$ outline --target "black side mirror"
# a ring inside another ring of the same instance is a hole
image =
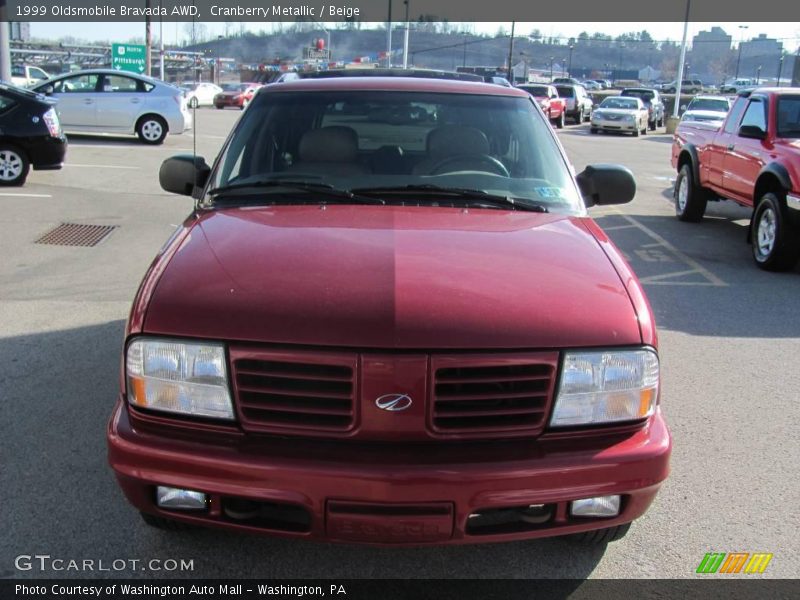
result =
[[[737,133],[740,137],[756,139],[762,140],[766,138],[766,131],[755,125],[742,125]]]
[[[588,165],[576,178],[586,206],[621,204],[628,203],[634,198],[636,191],[636,184],[632,172],[624,166],[609,164]]]
[[[206,182],[210,173],[210,168],[203,157],[196,157],[192,155],[178,155],[167,159],[163,162],[159,171],[159,181],[162,188],[166,191],[173,193],[192,196],[196,198]]]

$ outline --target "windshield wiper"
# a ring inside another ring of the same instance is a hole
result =
[[[417,195],[421,194],[440,196],[454,196],[461,200],[474,201],[506,208],[510,206],[514,209],[543,213],[550,212],[546,206],[534,202],[529,199],[490,193],[483,190],[477,189],[441,186],[433,184],[412,184],[407,186],[387,187],[363,188],[353,189],[352,192],[365,196],[375,194],[386,194],[397,195],[408,194]]]
[[[213,196],[215,202],[226,199],[224,198],[229,195],[241,197],[241,194],[235,193],[249,189],[258,190],[273,188],[285,188],[294,192],[304,192],[323,195],[328,199],[342,200],[346,203],[369,204],[386,204],[382,199],[363,196],[348,190],[338,188],[326,183],[297,180],[271,179],[264,179],[227,185],[211,189],[208,193]]]

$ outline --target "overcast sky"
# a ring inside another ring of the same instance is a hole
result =
[[[606,33],[615,36],[625,32],[647,30],[655,40],[681,40],[684,23],[653,23],[625,22],[595,23],[516,23],[515,35],[526,35],[537,27],[545,37],[558,36],[577,36],[581,31]],[[57,39],[66,35],[90,41],[112,41],[125,42],[131,38],[144,36],[144,23],[52,23],[31,23],[31,35],[38,38]],[[720,26],[738,42],[743,33],[746,39],[764,33],[771,37],[782,39],[786,51],[794,52],[800,44],[800,22],[783,23],[689,23],[689,39],[699,31],[709,29],[715,25]],[[164,23],[164,37],[168,45],[184,40],[184,23]],[[510,33],[511,23],[473,23],[476,32],[494,34],[501,26]],[[262,30],[271,31],[271,23],[254,22],[245,24],[248,30],[257,32]],[[224,33],[224,23],[205,23],[212,37]],[[158,37],[159,25],[156,21],[153,27],[153,34]],[[740,29],[739,25],[748,26],[746,30]],[[364,23],[365,28],[374,24]],[[233,29],[239,30],[238,22]]]

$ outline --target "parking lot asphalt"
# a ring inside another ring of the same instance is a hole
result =
[[[659,324],[662,366],[662,405],[674,436],[672,473],[650,510],[623,540],[600,548],[585,548],[557,539],[487,545],[392,549],[325,544],[204,530],[170,534],[146,527],[123,498],[106,463],[104,431],[117,391],[123,328],[133,295],[152,257],[192,208],[192,200],[161,192],[156,178],[161,161],[172,154],[192,152],[192,135],[170,136],[162,147],[145,147],[133,139],[71,136],[66,167],[58,172],[33,172],[24,188],[0,188],[0,507],[0,577],[115,576],[180,577],[284,577],[573,578],[692,577],[705,552],[769,552],[775,555],[762,577],[794,577],[800,570],[797,464],[800,460],[800,372],[795,361],[800,332],[796,303],[800,293],[800,271],[774,275],[756,269],[745,241],[748,212],[730,203],[712,203],[701,224],[680,223],[674,218],[671,197],[670,137],[661,132],[638,138],[590,134],[587,125],[569,127],[557,133],[577,171],[594,162],[625,164],[636,174],[638,193],[631,205],[592,208],[591,214],[626,255],[643,282]],[[194,571],[17,571],[14,557],[35,554],[78,560],[171,558],[193,560]],[[33,242],[61,222],[113,225],[118,228],[94,249],[41,245]],[[198,109],[195,133],[198,153],[212,160],[240,112]]]

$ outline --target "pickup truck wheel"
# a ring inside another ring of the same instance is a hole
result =
[[[764,270],[773,271],[781,271],[791,269],[797,262],[800,255],[800,230],[790,224],[790,218],[784,203],[780,201],[776,194],[770,192],[763,195],[758,204],[753,216],[751,226],[751,237],[753,257],[757,265]]]
[[[155,528],[168,531],[184,531],[194,529],[191,525],[147,513],[141,512],[140,515],[144,522],[148,525]]]
[[[633,131],[632,135],[634,136],[632,137],[639,137],[640,135],[640,131],[637,125],[637,129]]]
[[[579,125],[583,122],[584,118],[584,112],[582,107],[577,114],[575,118],[575,124]]]
[[[573,534],[567,537],[571,540],[578,543],[596,545],[604,544],[621,539],[626,535],[630,527],[630,522],[619,526]]]
[[[708,199],[708,192],[694,182],[691,164],[684,164],[679,171],[675,184],[674,192],[676,215],[679,220],[689,222],[697,222],[701,220],[705,212]]]
[[[650,131],[655,131],[657,127],[657,121],[655,118],[652,122],[648,121],[648,127]]]
[[[562,110],[559,116],[555,121],[556,127],[559,129],[563,129],[565,125],[565,117],[564,110]]]

